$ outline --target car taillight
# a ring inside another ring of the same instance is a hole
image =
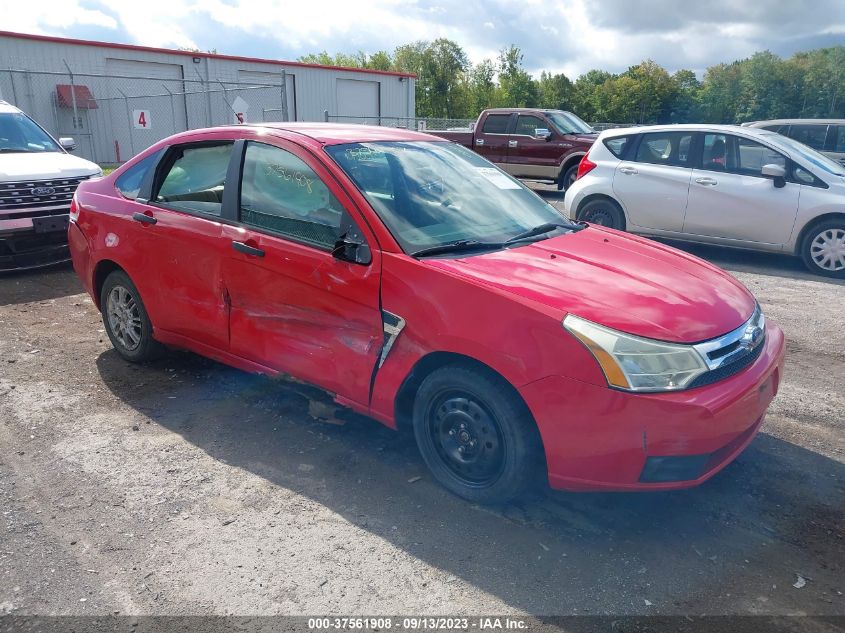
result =
[[[71,201],[69,211],[69,217],[70,221],[75,222],[79,219],[79,207],[76,198],[75,193]]]
[[[598,165],[589,159],[589,155],[584,155],[579,164],[576,177],[576,180],[580,178],[588,173]]]

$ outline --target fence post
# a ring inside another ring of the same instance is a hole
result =
[[[162,84],[162,86],[167,92],[170,96],[171,114],[172,120],[175,128],[176,119],[174,97],[173,93],[169,90],[165,84]],[[187,119],[186,121],[186,130],[187,128]]]
[[[70,78],[71,94],[72,99],[73,119],[73,127],[74,131],[77,129],[78,113],[75,89],[74,77],[73,73],[66,60],[63,58],[63,62],[67,70]],[[57,125],[58,127],[58,120]]]
[[[291,120],[290,119],[287,102],[286,89],[286,70],[282,69],[281,74],[281,88],[280,92],[281,102],[281,112],[283,121],[287,122]]]
[[[127,96],[123,91],[118,88],[117,91],[123,96],[125,105],[126,115],[126,120],[129,126],[128,128],[128,132],[130,144],[130,150],[132,155],[135,155],[133,134],[132,130],[134,125],[133,119],[130,112],[128,100]]]
[[[329,121],[329,112],[327,109],[323,111],[324,121],[327,122]]]

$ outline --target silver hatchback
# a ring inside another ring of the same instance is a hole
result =
[[[816,273],[845,279],[845,167],[799,142],[776,133],[753,127],[689,124],[616,129],[603,132],[579,166],[578,177],[565,194],[565,206],[568,217],[646,235],[798,255]]]

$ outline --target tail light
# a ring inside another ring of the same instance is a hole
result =
[[[577,180],[588,173],[598,165],[589,159],[589,154],[584,155],[579,164],[577,172],[576,179]]]
[[[80,212],[78,202],[77,204],[76,194],[74,194],[71,201],[69,211],[69,217],[70,221],[75,222],[78,220]]]

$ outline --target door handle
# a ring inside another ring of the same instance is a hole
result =
[[[476,139],[475,143],[477,147],[478,146],[483,146],[484,144],[484,139]]]
[[[136,212],[132,215],[132,219],[141,223],[153,225],[157,223],[157,219],[150,215],[144,213]]]
[[[262,249],[255,247],[243,242],[237,241],[232,241],[232,246],[235,250],[251,256],[258,257],[264,257],[265,253]]]
[[[634,175],[638,174],[638,170],[636,168],[630,167],[622,167],[618,170],[622,173],[628,175]]]
[[[516,148],[518,144],[519,143],[515,140],[509,140],[508,143],[508,147],[511,148]]]
[[[696,178],[695,181],[696,183],[707,186],[712,186],[717,185],[717,181],[715,179],[708,177]]]

